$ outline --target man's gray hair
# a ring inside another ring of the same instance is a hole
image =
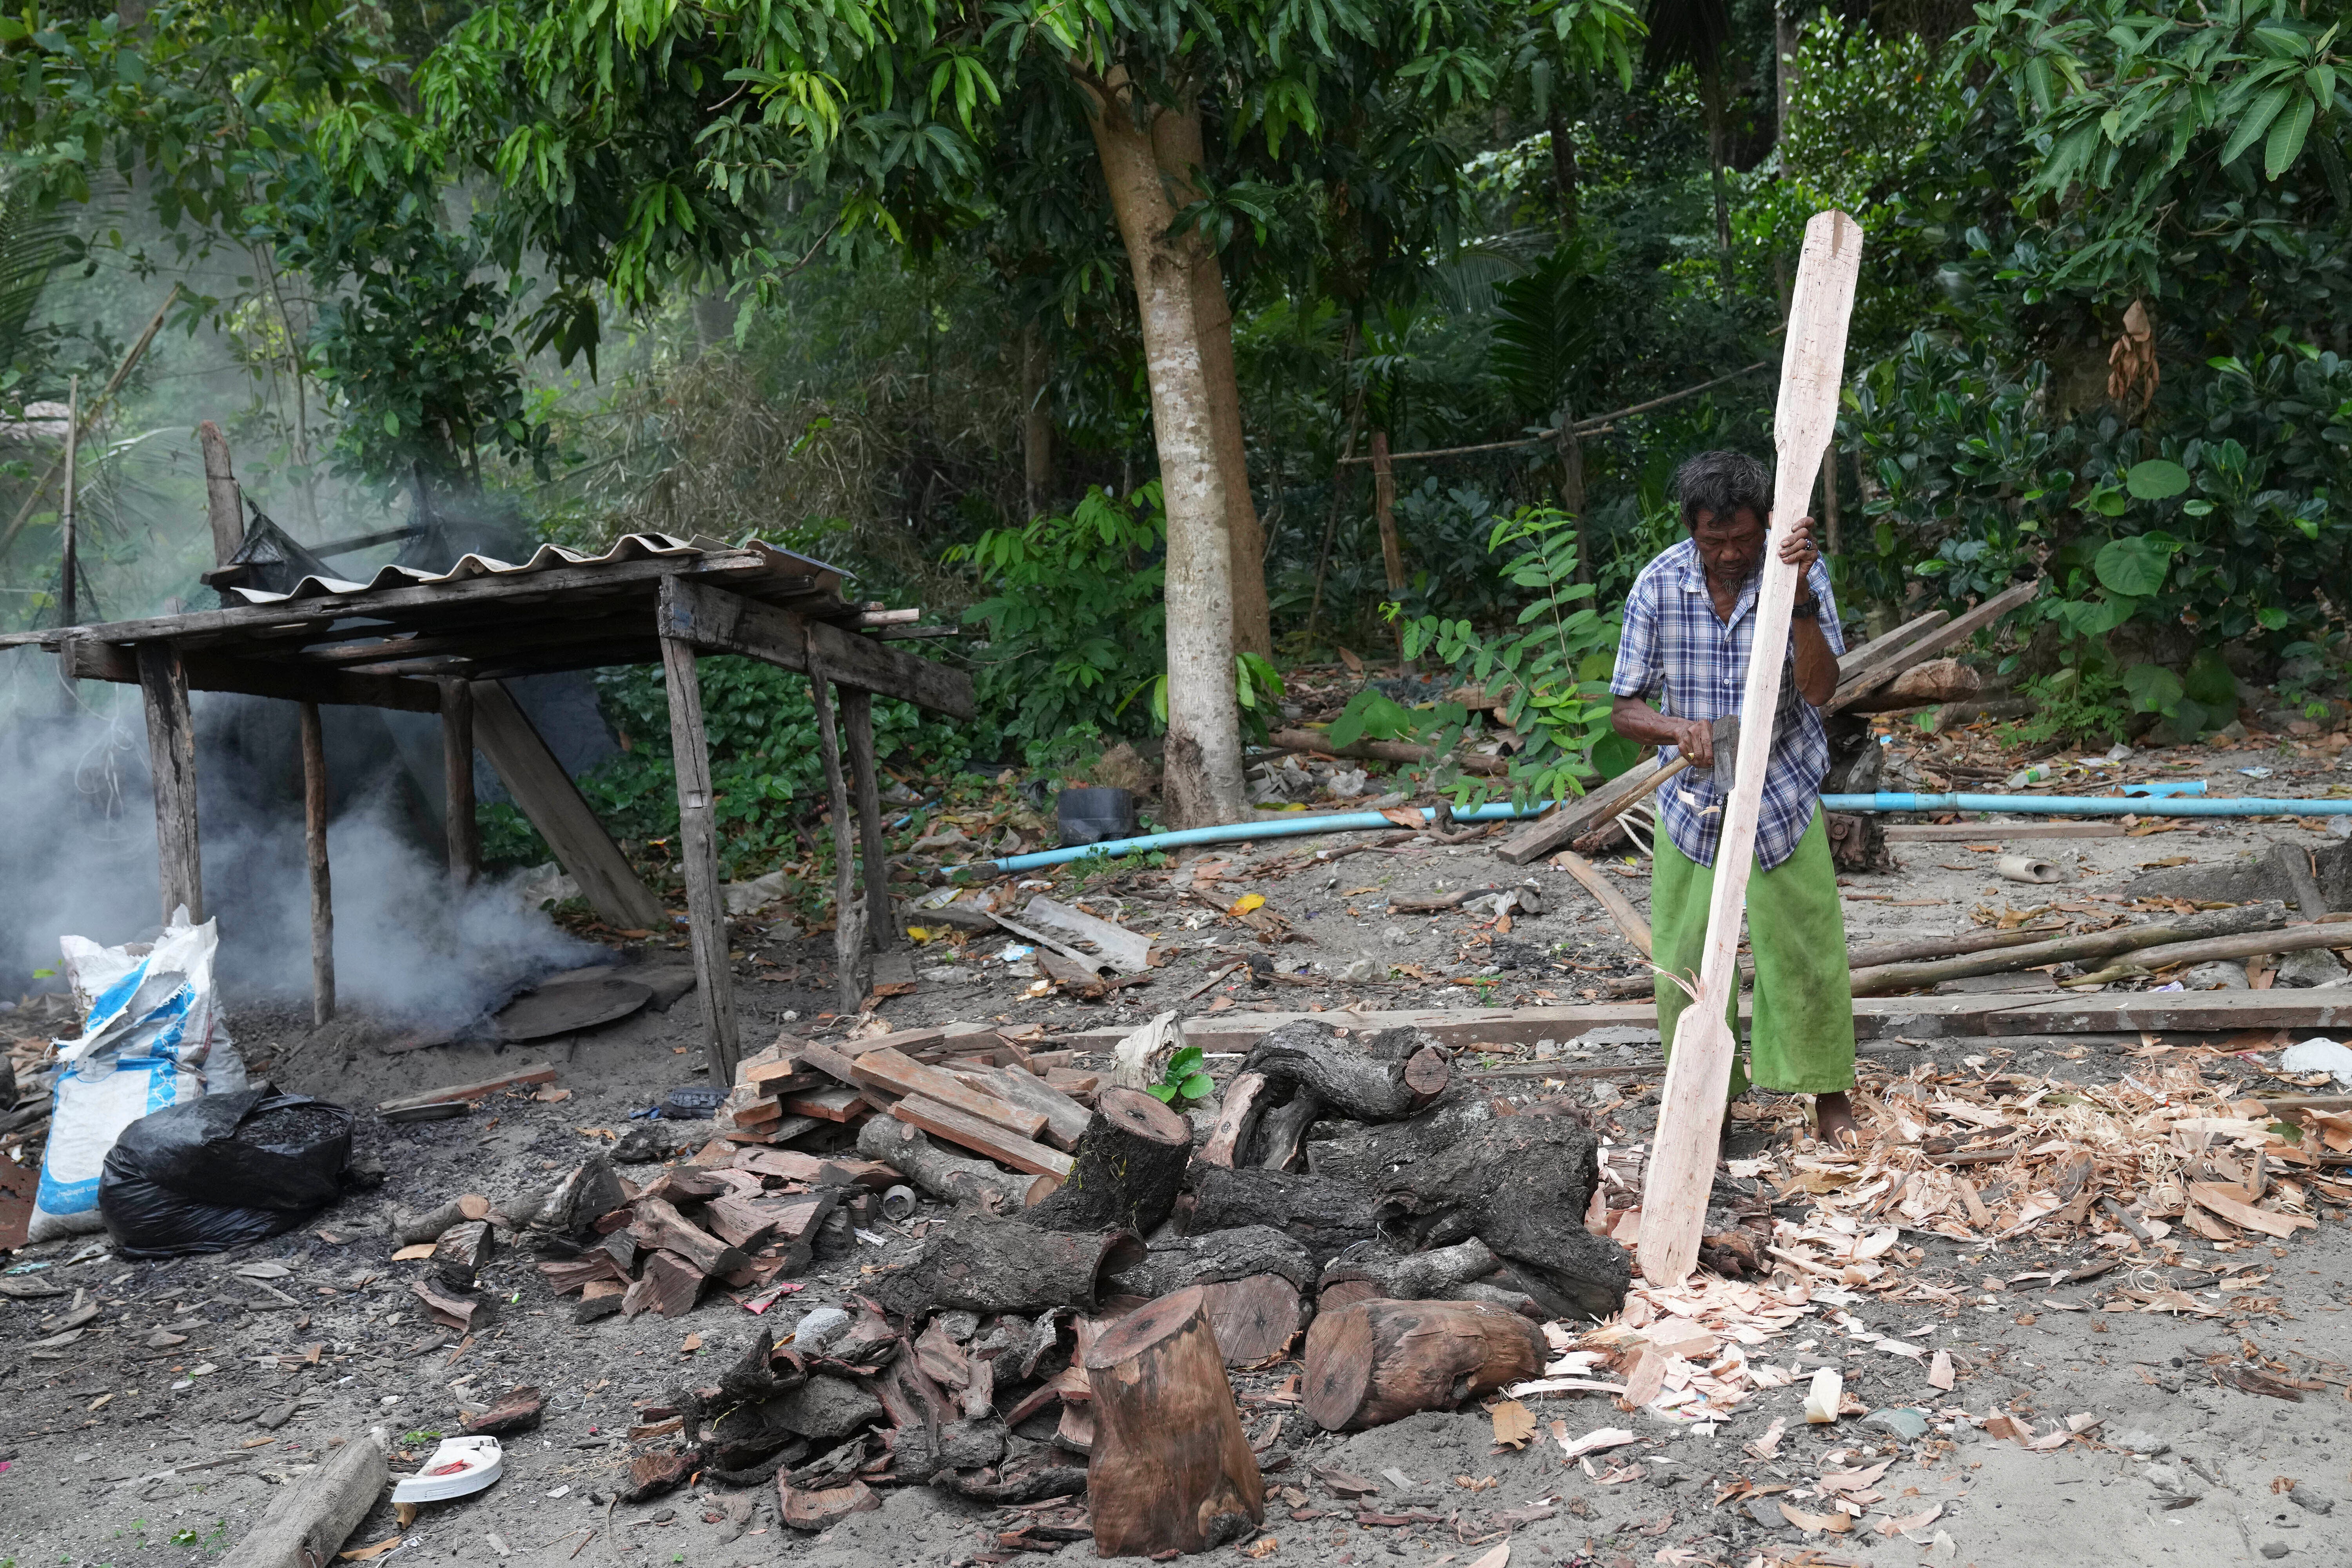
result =
[[[1761,461],[1746,454],[1728,450],[1711,450],[1686,458],[1675,473],[1674,487],[1683,524],[1687,530],[1701,511],[1727,522],[1742,509],[1752,510],[1759,521],[1769,522],[1772,481],[1770,472]]]

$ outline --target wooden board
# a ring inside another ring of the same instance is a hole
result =
[[[1664,772],[1680,770],[1675,764],[1661,764],[1654,754],[1607,782],[1595,786],[1580,800],[1563,805],[1507,838],[1495,853],[1508,863],[1524,865],[1567,844],[1592,827],[1624,810],[1630,804],[1662,784]]]
[[[1020,1172],[1066,1180],[1073,1166],[1071,1156],[1013,1134],[1004,1129],[919,1096],[910,1096],[889,1108],[892,1117]]]
[[[1823,711],[1833,711],[1889,679],[1919,658],[1915,650],[1925,644],[1927,638],[1949,619],[1948,611],[1937,608],[1858,647],[1841,658],[1837,687]]]
[[[2075,821],[2072,822],[1999,822],[1934,824],[1892,824],[1883,829],[1885,841],[1891,843],[1917,842],[1950,843],[2103,838],[2126,836],[2127,831],[2120,823]],[[1989,861],[1985,868],[1990,872],[1993,868]]]
[[[1087,1107],[1035,1075],[1014,1068],[977,1065],[946,1069],[975,1089],[1023,1110],[1045,1116],[1044,1138],[1059,1148],[1071,1149],[1085,1133],[1091,1113]]]
[[[667,918],[661,901],[645,885],[504,685],[492,680],[474,684],[474,732],[476,743],[518,805],[548,843],[562,868],[579,884],[583,897],[604,922],[621,930],[667,931]]]
[[[1741,748],[1718,841],[1698,989],[1676,1026],[1646,1176],[1637,1258],[1643,1276],[1655,1285],[1679,1286],[1696,1264],[1737,1043],[1725,1014],[1738,992],[1738,951],[1771,747],[1751,743]],[[1775,432],[1778,463],[1772,516],[1784,527],[1807,512],[1811,493],[1833,428],[1844,363],[1846,333],[1863,248],[1863,232],[1850,216],[1832,209],[1810,219],[1789,315]],[[1769,536],[1752,615],[1753,637],[1740,708],[1743,730],[1753,737],[1770,734],[1790,641],[1792,601],[1801,575]]]
[[[433,682],[383,675],[307,669],[297,665],[197,651],[186,654],[184,662],[189,689],[238,693],[329,705],[367,706],[420,712],[438,712],[441,694]],[[65,639],[60,650],[61,668],[69,669],[74,679],[133,683],[138,679],[135,647],[76,637]]]
[[[1862,699],[1903,670],[1962,644],[1978,632],[2039,595],[2042,581],[2038,578],[2011,587],[1946,624],[1934,626],[1902,650],[1904,656],[1867,677],[1850,679],[1842,661],[1840,686],[1822,711],[1835,712]]]
[[[870,1104],[861,1090],[845,1086],[835,1086],[803,1091],[796,1091],[779,1097],[782,1109],[794,1115],[810,1117],[836,1123],[845,1123],[857,1118]]]
[[[552,1082],[557,1078],[557,1069],[550,1064],[534,1064],[497,1078],[430,1090],[378,1102],[375,1108],[380,1115],[423,1107],[478,1100],[506,1088]]]
[[[1034,1140],[1050,1120],[1044,1112],[1027,1110],[970,1086],[944,1068],[916,1062],[898,1051],[887,1048],[859,1052],[851,1068],[857,1082],[903,1097],[919,1095],[973,1118],[998,1126],[1022,1140]]]
[[[812,658],[822,665],[824,676],[836,684],[904,700],[956,720],[969,721],[976,712],[972,682],[964,672],[907,654],[841,627],[712,586],[673,576],[662,584],[659,628],[663,636],[688,641],[706,650],[745,655],[793,672],[809,674]]]

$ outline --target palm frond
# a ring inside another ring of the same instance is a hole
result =
[[[1716,64],[1728,40],[1732,25],[1727,0],[1648,0],[1643,68],[1655,74],[1685,64],[1704,74]]]
[[[1587,247],[1566,244],[1539,261],[1524,275],[1497,284],[1492,365],[1502,377],[1524,414],[1540,418],[1553,413],[1568,383],[1595,342],[1601,293]]]
[[[70,255],[71,239],[55,211],[43,211],[28,190],[0,191],[0,364],[16,361],[24,349],[32,317],[53,270]]]

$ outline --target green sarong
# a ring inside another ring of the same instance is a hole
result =
[[[1748,1042],[1754,1084],[1772,1091],[1816,1094],[1849,1090],[1855,1084],[1855,1043],[1846,939],[1824,818],[1817,808],[1793,855],[1775,869],[1754,868],[1748,883],[1746,930],[1756,964],[1755,994]],[[1704,956],[1714,870],[1685,857],[1662,828],[1655,836],[1652,905],[1654,962],[1660,969],[1695,980]],[[1660,1032],[1669,1049],[1689,995],[1663,976],[1655,985]],[[1728,1092],[1736,1098],[1749,1086],[1750,1068],[1736,1060]],[[1739,1030],[1736,995],[1729,1012],[1735,1037]]]

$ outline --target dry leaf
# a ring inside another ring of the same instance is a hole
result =
[[[1493,1440],[1499,1447],[1520,1450],[1537,1435],[1538,1425],[1534,1416],[1525,1405],[1517,1400],[1504,1400],[1492,1406],[1490,1412],[1493,1426]]]
[[[1937,1350],[1933,1356],[1928,1370],[1927,1380],[1933,1388],[1948,1392],[1955,1387],[1956,1378],[1954,1365],[1948,1351]]]
[[[1925,1528],[1933,1523],[1941,1516],[1943,1505],[1938,1503],[1921,1512],[1899,1517],[1881,1517],[1874,1527],[1877,1534],[1889,1538]]]
[[[435,1243],[421,1243],[402,1247],[392,1255],[392,1261],[421,1260],[432,1257],[436,1249]]]
[[[1468,1568],[1507,1568],[1510,1555],[1510,1543],[1507,1541],[1488,1551],[1468,1565]]]
[[[1852,1517],[1840,1513],[1824,1515],[1804,1512],[1783,1501],[1779,1505],[1780,1510],[1790,1524],[1809,1533],[1844,1533],[1851,1530],[1853,1522]]]
[[[1240,1549],[1243,1555],[1255,1559],[1262,1559],[1270,1555],[1280,1548],[1278,1539],[1270,1536],[1262,1538]]]
[[[369,1546],[342,1552],[338,1554],[340,1560],[351,1562],[362,1562],[373,1559],[388,1552],[400,1544],[403,1539],[402,1535],[396,1532],[384,1540]]]
[[[1228,915],[1239,917],[1264,906],[1266,901],[1264,896],[1253,893],[1244,895],[1235,900],[1225,911]]]
[[[703,1344],[702,1337],[697,1332],[687,1335],[681,1344],[681,1353],[691,1353],[699,1350]]]

